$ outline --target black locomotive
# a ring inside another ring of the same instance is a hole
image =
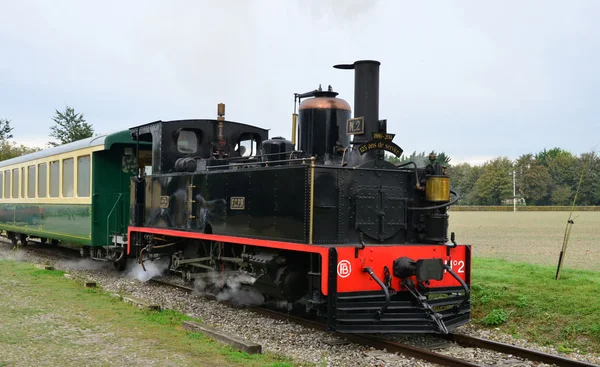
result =
[[[452,197],[444,167],[433,162],[422,169],[412,162],[397,167],[385,159],[385,151],[400,157],[402,150],[393,141],[394,135],[387,132],[386,120],[379,120],[379,62],[369,60],[334,66],[339,69],[353,69],[355,74],[354,118],[349,104],[329,87],[294,96],[299,109],[293,113],[292,141],[279,137],[269,138],[267,130],[251,125],[225,120],[225,106],[219,103],[217,119],[158,121],[131,128],[131,137],[138,142],[137,155],[139,174],[132,180],[131,223],[128,236],[128,255],[139,259],[140,264],[158,257],[170,256],[170,269],[179,272],[188,280],[218,274],[224,278],[244,274],[249,284],[267,299],[280,300],[326,318],[331,330],[343,332],[388,332],[392,333],[443,332],[469,321],[470,247],[448,240],[448,209],[459,197]]]

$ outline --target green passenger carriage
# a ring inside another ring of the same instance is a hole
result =
[[[0,162],[0,228],[14,244],[26,244],[28,238],[39,238],[43,244],[49,241],[53,244],[63,243],[81,248],[81,254],[92,258],[115,261],[116,266],[123,267],[125,263],[122,250],[125,244],[129,216],[130,178],[136,174],[136,153],[139,148],[130,137],[130,131],[126,130],[106,135],[93,137]]]

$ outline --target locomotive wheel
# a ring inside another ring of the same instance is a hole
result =
[[[20,234],[20,239],[21,243],[23,246],[27,245],[27,235],[25,234]]]
[[[47,238],[42,238],[44,237],[40,238],[40,241],[42,245],[46,244],[47,240]]]
[[[126,269],[127,261],[127,257],[123,256],[124,257],[120,260],[112,262],[114,267],[117,271],[121,272],[125,270]]]
[[[123,246],[120,253],[116,253],[118,254],[117,258],[113,262],[114,269],[120,272],[121,272],[125,270],[128,262],[128,258],[126,252],[126,250]]]
[[[16,246],[18,242],[18,239],[16,235],[12,235],[14,236],[10,237],[11,243],[13,246]]]

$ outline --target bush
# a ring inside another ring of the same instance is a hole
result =
[[[480,321],[487,326],[496,326],[500,325],[506,321],[507,319],[507,314],[505,310],[503,309],[494,309]]]

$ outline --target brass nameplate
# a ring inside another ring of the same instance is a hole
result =
[[[245,197],[231,197],[230,200],[230,209],[235,210],[244,210],[245,208]]]

